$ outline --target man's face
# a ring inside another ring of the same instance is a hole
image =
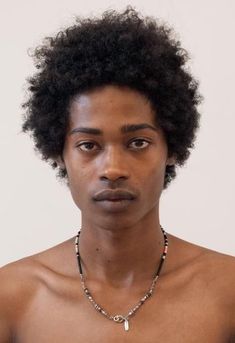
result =
[[[158,209],[158,203],[164,182],[165,167],[168,162],[167,155],[167,146],[162,131],[157,127],[153,109],[145,96],[138,92],[126,87],[106,86],[95,90],[80,94],[74,98],[70,106],[70,119],[69,126],[66,136],[63,157],[68,176],[69,186],[74,202],[81,210],[83,221],[108,228],[112,225],[133,225]]]

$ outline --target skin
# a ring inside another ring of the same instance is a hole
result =
[[[73,200],[81,211],[82,221],[79,249],[82,259],[83,272],[87,286],[98,303],[111,314],[126,314],[133,308],[150,287],[154,273],[159,263],[164,244],[159,219],[159,200],[162,192],[166,165],[174,163],[174,156],[169,156],[164,134],[158,126],[153,109],[146,97],[135,91],[125,87],[106,86],[77,96],[72,100],[70,108],[70,119],[62,159],[57,159],[58,164],[67,168],[69,185]],[[95,310],[82,291],[74,248],[74,237],[52,248],[3,267],[0,271],[0,342],[46,343],[79,342],[121,342],[152,343],[162,341],[169,343],[198,343],[205,342],[210,343],[235,342],[235,259],[230,256],[218,253],[182,240],[168,233],[169,251],[160,276],[153,294],[130,320],[130,330],[126,333],[122,324],[117,324],[107,319]],[[114,202],[98,203],[92,199],[100,190],[117,188],[132,192],[135,196],[134,200],[119,204]],[[150,125],[155,129],[146,128],[124,133],[120,128],[144,123]],[[100,134],[77,132],[70,132],[81,127],[100,129]]]

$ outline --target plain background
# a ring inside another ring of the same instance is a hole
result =
[[[98,15],[107,9],[124,9],[129,3],[143,14],[163,19],[173,26],[183,46],[190,52],[191,60],[189,65],[194,75],[200,82],[200,90],[205,99],[200,109],[202,114],[201,125],[196,144],[191,156],[184,168],[178,170],[177,178],[162,195],[160,211],[161,223],[166,231],[191,242],[231,255],[235,255],[234,185],[234,130],[235,126],[234,111],[235,50],[234,43],[235,21],[235,2],[231,0],[161,0],[110,1],[103,0],[98,3],[90,0],[82,1],[68,0],[58,1],[46,0],[36,1],[22,0],[18,2],[1,1],[0,28],[1,43],[0,64],[1,118],[0,141],[1,147],[0,238],[0,266],[7,263],[48,248],[75,235],[80,225],[80,213],[73,202],[69,190],[57,181],[53,170],[34,153],[32,140],[26,135],[21,133],[22,113],[21,105],[25,98],[26,78],[35,71],[32,60],[28,55],[27,51],[41,43],[43,37],[55,34],[59,29],[74,23],[74,16],[79,15],[83,16]]]

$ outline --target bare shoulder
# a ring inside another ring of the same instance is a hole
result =
[[[41,252],[21,259],[17,261],[10,263],[0,268],[0,297],[4,297],[8,295],[13,299],[16,298],[18,299],[18,295],[24,295],[26,292],[28,296],[34,290],[36,285],[47,282],[47,276],[51,274],[63,274],[66,276],[70,276],[70,266],[75,264],[72,247],[72,239],[68,240]]]
[[[171,236],[175,245],[174,250],[180,251],[179,255],[179,259],[184,266],[182,268],[194,283],[197,289],[201,289],[201,295],[202,297],[206,296],[211,297],[213,304],[216,304],[215,309],[217,309],[220,314],[223,312],[227,322],[228,331],[235,337],[235,257],[222,253],[185,241],[174,236]]]
[[[176,241],[178,245],[178,249],[182,251],[182,258],[189,261],[188,265],[190,265],[190,261],[195,267],[195,271],[201,273],[201,277],[205,285],[212,287],[215,291],[220,293],[220,295],[229,306],[234,306],[232,310],[235,310],[235,257],[206,248],[183,240],[176,237]]]
[[[10,263],[1,268],[0,269],[0,293],[1,309],[5,308],[4,309],[7,314],[11,314],[12,308],[11,306],[14,302],[14,305],[19,304],[20,300],[24,299],[24,295],[30,295],[34,289],[35,283],[39,282],[40,276],[40,271],[41,267],[39,262],[35,258],[31,257],[27,257],[22,259],[15,262]]]
[[[17,320],[19,316],[21,316],[28,303],[32,297],[36,289],[36,285],[38,281],[37,272],[38,267],[36,262],[33,259],[27,258],[9,264],[1,268],[0,269],[0,342],[6,343],[13,341],[13,332],[14,324]]]
[[[12,341],[10,338],[15,327],[20,319],[42,287],[47,287],[51,280],[57,275],[64,275],[65,277],[71,275],[72,271],[69,269],[73,263],[70,263],[69,258],[73,257],[71,251],[71,241],[66,241],[58,245],[34,255],[26,257],[14,262],[8,264],[0,268],[0,342],[3,343]]]
[[[215,289],[221,291],[221,295],[224,300],[228,302],[228,305],[232,305],[235,313],[235,257],[225,254],[213,251],[206,249],[204,257],[205,261],[204,272],[207,277],[208,282],[211,282],[215,284]]]
[[[228,255],[208,250],[205,256],[205,262],[204,273],[206,282],[205,284],[211,292],[212,296],[216,299],[218,299],[219,309],[222,313],[224,310],[224,314],[227,320],[227,325],[230,336],[230,342],[235,342],[235,257]]]
[[[224,302],[228,309],[231,309],[231,314],[233,314],[234,324],[235,329],[235,257],[225,254],[213,251],[207,249],[205,253],[205,263],[204,272],[207,277],[208,283],[209,281],[212,286],[214,283],[214,287],[217,291]]]

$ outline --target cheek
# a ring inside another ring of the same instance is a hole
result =
[[[82,165],[77,163],[75,164],[67,164],[66,168],[67,170],[69,186],[70,191],[73,198],[76,204],[79,205],[83,200],[87,192],[87,188],[89,184],[90,176],[88,170]]]
[[[164,185],[165,169],[165,165],[156,166],[148,170],[144,176],[144,190],[145,188],[147,192],[150,197],[152,195],[154,199],[157,196],[159,196],[162,190]]]
[[[78,157],[77,158],[76,152],[71,152],[66,154],[65,163],[69,181],[70,181],[70,184],[75,186],[77,184],[81,181],[86,178],[87,170],[87,169],[85,166]]]

